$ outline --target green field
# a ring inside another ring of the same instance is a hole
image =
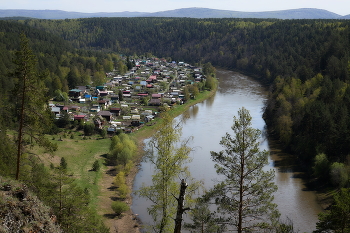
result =
[[[68,165],[67,170],[68,174],[75,178],[77,183],[83,188],[88,188],[91,198],[91,205],[96,205],[98,196],[100,191],[98,185],[105,167],[104,160],[105,162],[105,155],[108,153],[110,144],[110,138],[102,139],[99,135],[83,138],[82,132],[72,132],[69,134],[63,135],[51,136],[53,141],[58,144],[58,150],[51,155],[46,154],[40,149],[34,153],[43,154],[41,158],[44,163],[49,166],[51,163],[55,166],[59,166],[60,160],[63,156],[66,160]],[[99,160],[101,167],[100,171],[91,171],[92,165],[96,160]],[[74,138],[70,137],[74,134]]]

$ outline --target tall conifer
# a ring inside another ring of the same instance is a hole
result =
[[[232,128],[234,135],[226,134],[219,143],[225,148],[219,152],[211,152],[212,160],[216,163],[215,167],[218,174],[223,176],[223,180],[214,187],[209,193],[212,198],[215,198],[219,213],[221,213],[221,219],[225,219],[225,223],[239,233],[246,232],[259,231],[264,228],[270,228],[279,215],[276,204],[272,203],[273,199],[273,193],[277,190],[277,186],[273,183],[274,175],[274,170],[265,171],[264,167],[268,162],[268,151],[260,151],[259,146],[260,130],[251,127],[251,122],[252,118],[247,109],[243,108],[238,111],[238,117],[234,116],[234,122]]]
[[[13,93],[14,93],[15,107],[18,125],[17,144],[17,160],[16,179],[19,179],[20,169],[20,162],[22,154],[24,153],[28,143],[24,143],[27,139],[30,143],[34,142],[50,151],[56,150],[57,146],[49,142],[47,138],[44,135],[45,131],[50,128],[52,123],[48,106],[48,100],[47,89],[44,84],[44,76],[39,74],[37,70],[37,61],[32,51],[29,46],[29,41],[23,32],[20,37],[21,38],[20,49],[16,53],[16,58],[14,61],[16,68],[13,74],[12,74],[16,84]]]

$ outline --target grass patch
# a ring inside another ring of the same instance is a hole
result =
[[[104,155],[109,152],[110,138],[103,139],[99,136],[92,136],[84,139],[80,132],[73,132],[64,137],[60,135],[56,135],[54,141],[58,146],[58,150],[52,155],[45,154],[44,149],[35,147],[34,146],[33,153],[40,155],[41,160],[48,166],[52,163],[56,166],[59,166],[60,160],[63,156],[67,162],[67,172],[75,178],[78,185],[83,188],[88,190],[91,198],[90,202],[93,208],[97,206],[98,198],[100,192],[98,184],[103,174],[104,168]],[[92,171],[92,165],[97,160],[99,160],[101,167],[98,171]],[[73,134],[73,139],[69,136]],[[52,139],[52,136],[47,136]]]

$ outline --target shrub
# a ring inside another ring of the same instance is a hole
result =
[[[124,171],[126,175],[128,175],[133,167],[134,165],[132,161],[130,159],[125,166]]]
[[[341,188],[346,186],[349,178],[346,166],[342,163],[334,162],[331,166],[330,171],[331,181],[334,186],[339,187]]]
[[[101,129],[100,134],[102,138],[106,138],[107,137],[107,133],[106,129]]]
[[[121,186],[119,185],[125,184],[126,180],[125,177],[125,173],[122,171],[120,171],[116,176],[114,180],[114,184],[117,186]]]
[[[322,153],[315,156],[314,162],[313,171],[315,176],[318,177],[328,179],[329,173],[329,162],[327,158],[326,154]]]
[[[120,201],[114,201],[112,204],[112,208],[114,212],[118,215],[120,215],[120,214],[129,210],[129,206],[125,203]]]
[[[95,161],[92,166],[92,171],[99,171],[100,168],[100,164],[98,160],[95,160]]]
[[[119,197],[124,199],[125,198],[126,198],[129,192],[128,186],[126,184],[123,184],[119,185],[118,189]]]
[[[67,162],[63,156],[60,161],[60,168],[64,169],[65,171],[67,168]]]
[[[85,136],[89,136],[93,135],[95,128],[94,124],[88,123],[87,123],[83,126],[84,134]]]

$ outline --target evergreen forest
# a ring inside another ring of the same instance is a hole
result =
[[[91,18],[89,19],[54,20],[21,20],[13,23],[28,30],[33,31],[31,36],[41,40],[46,45],[41,47],[45,51],[40,51],[39,62],[42,68],[49,69],[52,75],[52,82],[48,81],[52,92],[57,89],[64,91],[78,83],[84,84],[86,72],[96,73],[107,68],[110,61],[116,62],[116,58],[107,53],[115,52],[125,55],[147,54],[174,60],[200,64],[209,62],[217,67],[236,70],[253,75],[270,87],[271,94],[265,110],[265,119],[272,132],[284,144],[285,148],[297,155],[310,166],[316,154],[325,153],[330,161],[345,162],[350,149],[348,131],[350,127],[349,111],[350,91],[348,85],[350,76],[349,53],[350,36],[349,31],[349,20],[285,20],[263,19],[202,19],[180,18]],[[49,41],[44,39],[48,32],[56,41]],[[2,58],[4,68],[9,60],[7,53],[7,58]]]
[[[53,20],[30,19],[12,20],[0,20],[0,92],[1,108],[0,130],[2,159],[8,163],[0,163],[0,174],[6,176],[15,174],[9,167],[15,164],[9,159],[14,152],[4,132],[17,128],[16,103],[10,99],[17,81],[10,74],[15,68],[14,60],[20,45],[20,34],[24,33],[29,40],[29,44],[37,60],[37,69],[47,77],[44,82],[50,97],[66,92],[79,85],[103,84],[107,72],[116,68],[121,70],[128,66],[126,57],[136,56],[164,58],[169,61],[182,61],[199,65],[209,63],[218,68],[234,70],[253,76],[268,88],[269,96],[264,109],[264,117],[271,135],[281,142],[285,150],[295,155],[305,171],[316,178],[322,178],[322,183],[339,188],[346,188],[350,186],[350,30],[350,20],[310,20],[245,19],[143,18],[96,18]],[[56,185],[65,182],[70,185],[77,196],[89,195],[71,184],[63,166],[53,168],[57,170]],[[38,166],[35,173],[25,179],[33,180],[39,178],[39,172],[46,173],[47,169],[36,164],[33,158],[31,166]],[[90,210],[84,208],[82,218],[90,218],[93,223],[98,221],[95,215],[90,215]],[[45,187],[53,184],[43,180],[43,184],[34,183],[32,187]],[[57,194],[44,193],[49,188],[41,189],[43,199]],[[107,231],[103,226],[95,225],[101,233]],[[47,128],[47,133],[55,133],[55,128]],[[76,226],[77,230],[87,226]]]

